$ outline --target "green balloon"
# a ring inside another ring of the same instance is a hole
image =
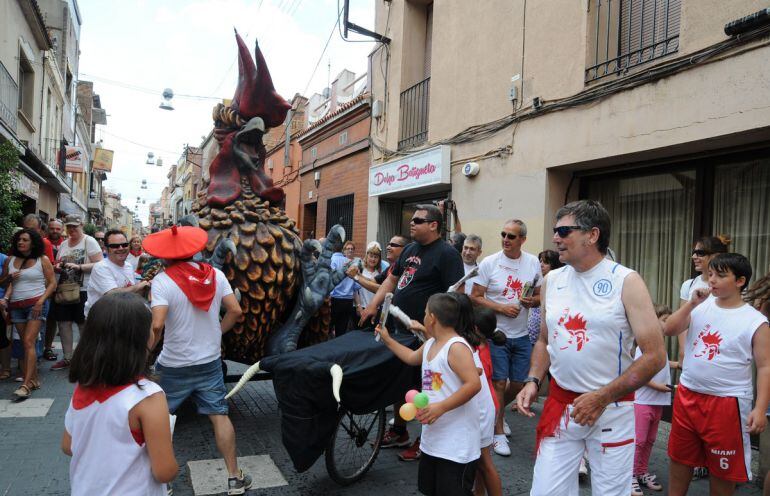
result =
[[[421,392],[414,396],[413,402],[415,406],[419,409],[424,408],[428,405],[429,402],[429,398],[427,394],[423,392]]]

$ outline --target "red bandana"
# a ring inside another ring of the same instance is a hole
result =
[[[198,263],[199,268],[192,265],[189,263],[183,262],[174,264],[166,268],[165,272],[177,285],[183,292],[194,306],[204,311],[208,311],[215,295],[216,289],[216,280],[214,268],[208,264]]]
[[[132,385],[132,383],[118,386],[106,386],[84,387],[77,385],[73,394],[72,400],[72,404],[75,409],[78,410],[85,408],[96,402],[103,403],[111,397]]]
[[[136,257],[138,257],[142,255],[143,253],[141,249],[139,250],[130,250],[130,254]]]

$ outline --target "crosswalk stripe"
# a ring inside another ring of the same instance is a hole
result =
[[[188,466],[195,496],[200,496],[216,494],[220,494],[227,491],[226,483],[228,474],[223,459],[217,459],[189,461]],[[257,489],[289,485],[269,455],[255,455],[238,458],[238,465],[244,472],[252,477],[253,481],[252,489]]]
[[[0,400],[0,418],[42,417],[46,416],[54,400],[51,398],[31,398],[26,400],[16,403],[11,400]]]

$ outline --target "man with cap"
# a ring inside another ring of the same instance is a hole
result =
[[[252,485],[251,478],[238,469],[234,428],[229,418],[221,359],[221,335],[230,330],[242,315],[242,311],[224,274],[208,264],[192,261],[192,257],[203,249],[207,241],[207,232],[197,227],[187,226],[173,227],[147,236],[143,243],[144,251],[165,261],[166,269],[154,278],[151,286],[154,342],[153,349],[163,334],[163,347],[156,363],[156,369],[160,376],[160,384],[166,394],[170,411],[174,412],[186,398],[192,397],[200,414],[207,415],[212,423],[218,449],[223,456],[228,473],[228,495],[244,494]],[[227,313],[219,320],[220,307],[224,307]]]

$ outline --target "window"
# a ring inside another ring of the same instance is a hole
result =
[[[317,157],[317,147],[313,146],[310,151],[311,157],[312,159],[316,159]]]
[[[345,131],[341,133],[338,138],[339,145],[346,145],[348,142],[348,133],[349,132]]]
[[[588,57],[589,62],[585,74],[585,82],[591,82],[608,76],[623,74],[632,68],[678,51],[681,0],[590,0],[589,23],[590,46]]]
[[[24,118],[26,118],[26,125],[31,126],[34,113],[34,71],[30,62],[21,49],[19,52],[19,94],[18,107]]]
[[[271,171],[273,170],[273,162],[272,158],[267,160],[267,169]]]
[[[354,194],[350,194],[330,199],[327,201],[326,220],[326,232],[335,224],[340,224],[345,230],[345,239],[352,240],[353,233]]]

